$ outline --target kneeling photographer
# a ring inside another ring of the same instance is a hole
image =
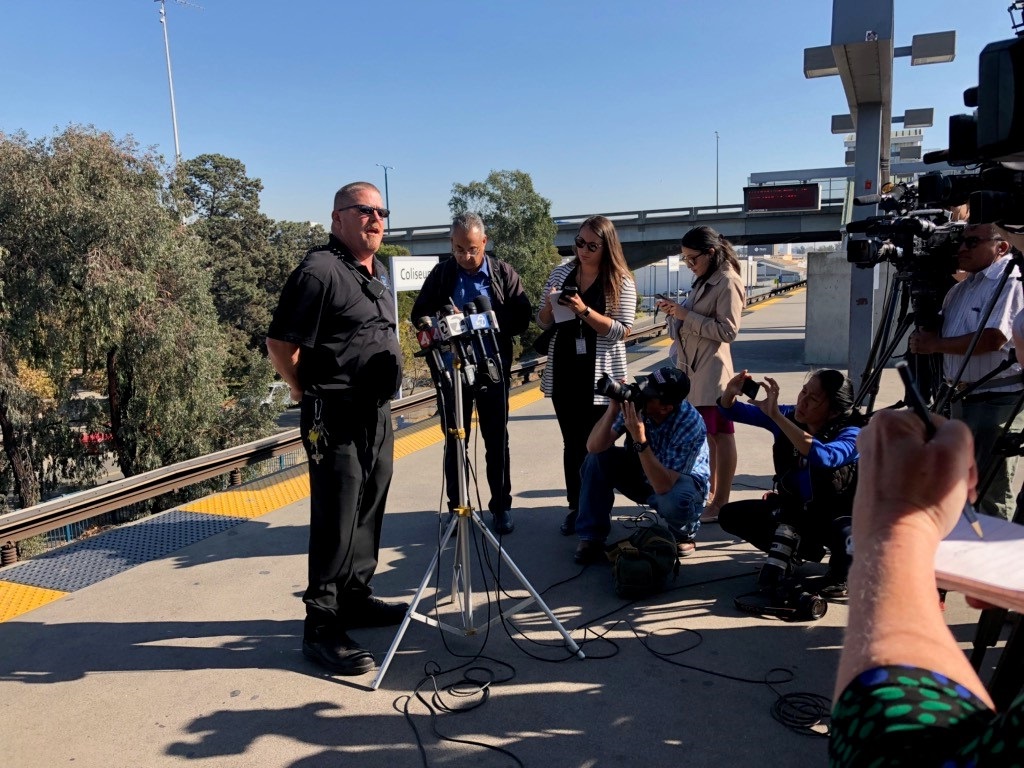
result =
[[[607,410],[592,430],[587,442],[588,454],[582,467],[582,484],[576,530],[580,540],[574,559],[579,563],[607,562],[604,543],[610,531],[610,519],[616,490],[638,503],[650,505],[665,519],[676,538],[678,556],[685,557],[695,550],[695,537],[709,481],[709,455],[704,422],[697,410],[685,400],[691,387],[687,375],[672,367],[663,367],[653,372],[642,386],[620,384],[605,376],[597,382],[597,391],[610,399]],[[613,445],[623,434],[628,434],[624,448]]]
[[[858,458],[856,441],[863,418],[853,409],[853,392],[850,380],[838,370],[824,369],[811,374],[800,391],[795,405],[779,405],[779,384],[768,376],[758,385],[743,370],[729,381],[718,403],[725,416],[737,422],[765,428],[774,434],[773,456],[775,491],[764,498],[733,502],[722,508],[719,521],[722,528],[770,554],[759,576],[759,586],[766,589],[774,588],[791,572],[794,559],[820,561],[826,547],[830,550],[829,572],[822,587],[816,590],[825,597],[845,597],[850,559],[847,548]],[[764,400],[755,399],[760,386],[767,394]],[[751,403],[736,402],[738,395],[746,394]]]

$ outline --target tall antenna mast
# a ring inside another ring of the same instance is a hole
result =
[[[172,70],[166,14],[165,0],[153,0],[160,3],[159,11],[160,21],[163,29],[170,98],[171,115],[175,150],[175,165],[179,164],[181,156],[176,111]],[[201,11],[202,7],[186,0],[174,0],[180,4],[195,8]]]

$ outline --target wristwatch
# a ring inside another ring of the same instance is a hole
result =
[[[642,453],[649,448],[650,444],[647,440],[643,442],[634,442],[633,445],[634,449],[637,454],[641,454]]]

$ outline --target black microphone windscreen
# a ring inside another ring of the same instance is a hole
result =
[[[492,310],[492,305],[490,300],[487,296],[479,295],[474,301],[476,307],[479,312],[484,313]]]
[[[860,233],[867,232],[877,221],[869,219],[865,219],[863,220],[852,220],[845,225],[845,228],[848,233]]]
[[[881,197],[877,194],[858,196],[853,198],[853,205],[868,205],[877,204]]]
[[[419,330],[426,330],[431,328],[433,324],[432,319],[428,316],[418,318],[414,323],[414,326]]]

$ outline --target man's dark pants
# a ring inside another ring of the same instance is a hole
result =
[[[308,586],[303,598],[307,614],[307,629],[332,624],[336,618],[369,597],[372,591],[369,583],[376,569],[385,506],[393,470],[394,438],[389,405],[328,396],[324,398],[321,414],[326,431],[317,446],[322,458],[318,463],[311,455],[316,453],[305,439],[309,457],[310,507]],[[301,433],[306,439],[312,426],[315,398],[307,395],[301,405]]]
[[[488,382],[486,388],[463,386],[463,426],[466,436],[465,446],[469,445],[472,410],[475,402],[479,423],[480,434],[484,445],[484,460],[490,497],[487,508],[492,513],[511,509],[512,504],[507,426],[508,416],[508,395],[509,383],[506,379],[498,384]],[[454,427],[454,399],[450,388],[445,388],[443,405],[438,405],[446,420],[442,426],[446,434],[446,446],[444,467],[449,508],[453,507],[460,501],[457,472],[458,462],[465,460],[464,449],[448,431],[450,427]],[[467,487],[472,487],[472,480],[467,471]],[[463,499],[467,504],[471,499]]]

